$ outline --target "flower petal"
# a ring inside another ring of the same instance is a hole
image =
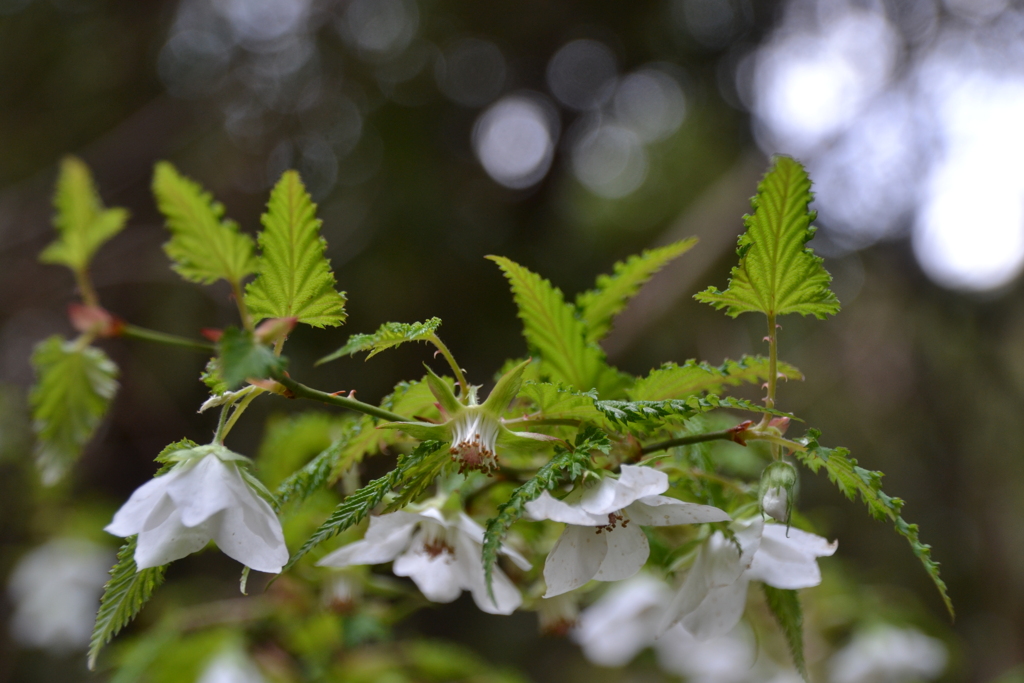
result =
[[[232,506],[234,502],[234,494],[239,493],[231,474],[242,486],[247,488],[237,471],[237,466],[224,464],[216,455],[211,453],[181,466],[182,474],[167,485],[167,493],[175,502],[183,525],[193,527],[202,523],[217,513]]]
[[[620,477],[616,479],[609,477],[603,478],[599,485],[587,490],[582,497],[581,506],[586,512],[598,515],[605,515],[622,509],[640,498],[662,493],[668,489],[668,478],[665,473],[649,467],[622,465]]]
[[[665,583],[645,573],[641,573],[630,579],[614,585],[597,601],[581,613],[576,627],[571,633],[571,638],[582,647],[585,657],[595,664],[612,667],[625,665],[642,650],[654,641],[661,607],[671,596],[671,591]]]
[[[606,535],[607,551],[594,579],[604,581],[615,581],[629,578],[633,576],[643,567],[649,556],[650,551],[647,537],[637,524],[615,526],[611,531],[603,531],[602,535]]]
[[[526,517],[535,521],[547,520],[583,526],[599,526],[607,523],[607,517],[594,515],[584,511],[578,503],[574,505],[557,499],[552,496],[545,490],[538,498],[525,504]]]
[[[451,602],[458,598],[464,587],[461,573],[453,556],[445,552],[433,556],[426,551],[424,544],[426,539],[424,531],[420,530],[413,539],[409,549],[395,559],[392,570],[395,575],[410,577],[426,598],[432,602],[445,603]]]
[[[665,496],[656,495],[643,497],[626,507],[626,513],[634,523],[646,526],[667,526],[711,522],[730,521],[731,517],[724,511],[716,507],[685,502]]]
[[[321,566],[344,567],[355,565],[374,565],[392,561],[408,546],[416,525],[420,520],[418,515],[404,512],[396,512],[371,518],[369,527],[363,539],[341,547],[322,558],[316,565]]]
[[[745,606],[749,581],[744,577],[731,584],[711,589],[697,608],[685,616],[681,621],[682,626],[698,640],[705,641],[723,636],[733,629],[741,619]]]
[[[142,529],[147,518],[160,503],[165,494],[168,483],[172,482],[180,476],[180,470],[173,470],[168,473],[153,479],[136,489],[125,503],[115,514],[111,523],[105,527],[105,531],[118,536],[127,537],[139,533]]]
[[[482,552],[480,546],[464,534],[459,534],[456,539],[456,550],[455,559],[462,576],[462,585],[470,590],[478,608],[487,613],[507,615],[515,611],[522,603],[522,595],[504,572],[496,567],[492,574],[492,587],[494,599],[488,594],[482,562]]]
[[[834,554],[838,543],[830,543],[825,539],[816,535],[793,528],[789,528],[789,537],[786,536],[786,526],[770,524],[765,526],[759,550],[754,557],[747,575],[750,579],[762,581],[777,588],[786,589],[804,588],[818,585],[822,580],[816,557]]]
[[[246,487],[243,493],[239,492],[232,506],[212,518],[209,523],[213,539],[222,552],[254,570],[271,573],[279,573],[289,557],[280,522],[270,505],[249,488],[236,470],[233,475],[238,478],[238,485]]]
[[[134,558],[138,570],[159,566],[184,557],[203,548],[210,541],[211,535],[204,525],[193,527],[186,527],[181,522],[179,513],[170,497],[164,496],[159,504],[146,518],[142,528],[138,533],[137,546]]]
[[[427,372],[426,381],[431,392],[437,400],[444,414],[450,417],[454,417],[461,412],[464,407],[457,399],[446,381],[435,374],[431,368],[425,365]]]
[[[608,549],[605,533],[597,534],[595,527],[568,525],[548,555],[543,572],[547,588],[544,598],[556,596],[579,587],[591,580],[600,568]]]

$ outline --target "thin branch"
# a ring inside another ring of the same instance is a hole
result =
[[[147,329],[130,324],[125,324],[121,330],[121,336],[158,343],[188,348],[205,352],[215,352],[214,344]]]
[[[273,378],[288,389],[295,397],[303,398],[341,407],[366,414],[390,422],[409,422],[414,420],[355,399],[331,394],[314,389],[296,381],[282,372]]]
[[[723,440],[734,441],[736,433],[735,429],[728,429],[719,431],[685,436],[660,442],[646,446],[641,449],[641,454],[645,455],[679,446],[688,445],[716,440]]]

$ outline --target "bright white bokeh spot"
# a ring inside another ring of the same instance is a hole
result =
[[[568,43],[558,50],[549,62],[547,70],[547,82],[552,93],[559,102],[570,108],[581,111],[598,108],[609,100],[614,91],[617,72],[617,61],[610,48],[598,41],[587,39],[579,39]]]
[[[520,189],[534,185],[545,176],[552,162],[556,134],[552,121],[553,117],[543,101],[536,97],[521,95],[511,95],[500,100],[482,113],[475,124],[473,134],[473,145],[478,158],[486,171],[495,181],[509,188]]]
[[[633,192],[642,185],[647,176],[648,162],[646,153],[639,138],[632,130],[616,124],[598,124],[582,134],[572,148],[572,168],[577,179],[591,192],[606,198],[621,198]]]
[[[297,32],[305,28],[309,12],[309,0],[218,0],[213,4],[217,10],[230,24],[238,40],[243,43],[272,41]]]
[[[923,203],[914,226],[913,243],[915,253],[927,274],[938,283],[951,288],[979,291],[997,288],[1008,283],[1018,275],[1024,266],[1024,175],[1020,170],[1020,160],[1024,154],[1024,78],[997,77],[980,73],[962,73],[946,80],[948,87],[939,103],[939,116],[945,139],[945,153],[935,166],[927,181]]]
[[[680,127],[686,112],[686,103],[682,90],[675,78],[657,68],[646,68],[622,78],[616,90],[613,101],[615,115],[618,121],[629,128],[644,142],[650,142],[665,138]]]
[[[864,11],[848,10],[831,15],[816,32],[789,34],[759,51],[755,68],[754,87],[754,110],[760,122],[767,127],[773,151],[801,154],[824,142],[826,138],[840,131],[857,116],[861,108],[887,84],[898,54],[898,36],[883,15]]]
[[[419,15],[416,4],[411,0],[353,0],[346,9],[344,16],[344,22],[348,35],[358,48],[371,54],[388,55],[399,52],[407,47],[412,40],[418,27]]]

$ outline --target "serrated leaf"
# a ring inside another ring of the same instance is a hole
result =
[[[662,400],[685,397],[705,392],[720,393],[724,387],[766,381],[769,374],[769,359],[758,356],[753,357],[745,356],[738,361],[729,360],[717,367],[694,360],[688,360],[681,366],[674,363],[667,363],[650,372],[648,376],[640,379],[627,391],[632,400]],[[778,362],[777,372],[787,379],[802,380],[803,376],[797,368],[786,363]]]
[[[221,375],[217,357],[213,357],[208,361],[201,374],[200,379],[207,387],[212,395],[220,395],[227,392],[228,388]]]
[[[792,158],[777,155],[772,166],[759,184],[757,194],[752,199],[753,215],[744,216],[746,231],[740,238],[737,251],[741,261],[731,272],[728,288],[724,292],[712,287],[694,296],[698,300],[710,304],[734,317],[745,312],[761,312],[771,317],[792,313],[821,317],[839,312],[839,302],[829,287],[832,278],[822,265],[823,261],[804,245],[814,236],[815,229],[809,225],[816,215],[807,209],[812,198],[810,180],[802,165]]]
[[[587,326],[577,316],[575,307],[565,302],[563,293],[545,279],[507,258],[496,256],[487,256],[501,268],[510,283],[524,328],[524,335],[528,345],[543,361],[543,370],[554,382],[562,382],[583,391],[596,388],[602,396],[620,392],[625,383],[622,377],[607,364],[603,350],[588,339]]]
[[[792,414],[768,408],[748,400],[711,394],[704,397],[692,396],[685,399],[671,399],[660,401],[596,401],[595,406],[603,415],[613,422],[624,426],[661,421],[668,419],[687,419],[698,414],[721,408],[729,408],[795,419]]]
[[[523,384],[519,397],[527,399],[535,405],[539,413],[538,418],[548,419],[587,420],[604,421],[604,414],[596,408],[594,404],[598,397],[595,391],[581,392],[561,384],[528,381]]]
[[[949,598],[946,585],[940,576],[938,563],[931,559],[931,546],[920,542],[917,524],[909,524],[901,516],[904,500],[886,495],[881,489],[882,472],[869,470],[859,467],[856,459],[850,458],[846,448],[826,448],[819,445],[820,432],[811,429],[806,436],[796,440],[808,447],[804,452],[797,451],[793,454],[815,474],[824,466],[829,479],[848,499],[853,500],[859,495],[875,520],[891,522],[898,533],[906,539],[938,590],[952,618],[955,614],[951,599]]]
[[[64,265],[77,272],[84,271],[98,248],[123,229],[128,217],[128,211],[122,208],[105,209],[86,164],[76,157],[66,157],[62,162],[57,182],[54,203],[57,212],[54,218],[54,225],[60,236],[40,254],[40,262]]]
[[[88,663],[89,668],[93,669],[100,651],[122,628],[132,621],[152,595],[154,591],[163,581],[166,565],[145,569],[138,572],[134,558],[137,536],[131,536],[118,552],[117,561],[110,573],[111,577],[105,586],[89,646]]]
[[[427,458],[408,470],[405,480],[400,491],[393,501],[386,507],[386,512],[400,510],[419,499],[441,474],[445,468],[451,464],[451,459],[439,457],[437,458]],[[435,442],[433,446],[427,446],[428,450],[432,449],[436,451],[444,445],[440,442]]]
[[[271,348],[257,341],[251,331],[234,328],[227,328],[218,343],[220,374],[227,389],[234,389],[249,379],[265,379],[284,369],[287,363],[286,359],[275,355]]]
[[[173,236],[164,246],[164,250],[173,263],[174,270],[187,280],[208,285],[222,278],[237,287],[246,276],[257,271],[257,265],[252,237],[239,231],[238,224],[224,217],[224,207],[216,201],[195,182],[182,175],[168,162],[159,162],[155,167],[153,189],[159,210],[166,218],[166,224]]]
[[[647,281],[667,264],[693,247],[697,242],[697,238],[688,238],[668,245],[644,251],[640,254],[631,256],[625,261],[615,263],[612,274],[598,276],[595,289],[577,295],[576,306],[587,328],[586,338],[588,342],[597,342],[610,331],[613,319],[639,291]]]
[[[552,459],[538,470],[532,478],[515,489],[507,501],[498,506],[496,516],[487,522],[482,547],[482,558],[485,571],[485,581],[489,595],[493,599],[492,584],[494,567],[506,532],[521,517],[525,504],[539,497],[544,491],[553,489],[564,481],[577,480],[589,466],[592,451],[597,450],[607,454],[611,448],[611,443],[607,435],[597,427],[589,427],[577,434],[572,451],[558,446]]]
[[[260,254],[257,278],[246,287],[245,299],[247,307],[256,321],[265,318],[297,318],[299,322],[320,328],[341,325],[346,319],[344,293],[336,292],[334,275],[324,254],[326,243],[320,234],[321,221],[316,216],[316,207],[296,171],[291,170],[284,173],[272,191],[267,208],[261,219],[263,229],[258,236]]]
[[[803,616],[797,591],[779,589],[763,583],[762,585],[769,607],[781,628],[788,644],[795,667],[805,682],[809,682],[803,650]]]
[[[93,347],[78,348],[75,343],[66,341],[58,335],[42,341],[33,353],[32,364],[38,379],[30,395],[34,431],[36,435],[35,457],[45,485],[55,484],[77,460],[105,414],[117,389],[117,367],[100,349]]]
[[[441,324],[441,319],[434,317],[424,322],[411,324],[390,322],[385,323],[375,332],[371,334],[360,334],[352,335],[344,346],[317,361],[316,366],[344,356],[366,351],[370,352],[366,360],[387,349],[395,347],[408,342],[428,342],[434,337]]]
[[[353,421],[345,425],[343,431],[330,446],[323,450],[301,468],[283,480],[276,489],[277,511],[288,502],[303,502],[315,492],[328,485],[332,473],[349,449],[353,438],[359,434],[363,425],[358,421]]]
[[[442,452],[437,442],[427,441],[418,445],[414,451],[400,457],[395,468],[385,475],[370,482],[344,499],[327,519],[289,560],[282,571],[287,571],[307,553],[321,543],[358,523],[383,501],[386,495],[400,486],[408,471],[426,459]]]

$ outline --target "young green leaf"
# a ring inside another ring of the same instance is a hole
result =
[[[596,387],[601,395],[613,394],[621,390],[624,383],[620,375],[606,364],[604,353],[599,346],[589,341],[586,325],[577,316],[575,307],[565,302],[562,292],[545,279],[507,258],[496,256],[487,256],[498,264],[511,284],[514,298],[524,325],[524,336],[528,344],[542,359],[546,373],[556,382],[563,382],[585,392]]]
[[[165,251],[174,264],[173,268],[184,278],[190,281],[209,284],[224,278],[235,287],[239,287],[243,278],[257,271],[257,264],[252,237],[239,231],[238,224],[223,217],[225,207],[214,201],[209,193],[204,192],[199,184],[183,176],[168,162],[160,162],[155,167],[153,189],[159,209],[164,215],[172,237],[164,246]]]
[[[559,447],[550,461],[540,468],[532,478],[515,489],[507,500],[498,507],[496,516],[487,522],[482,547],[482,558],[485,571],[485,580],[489,595],[493,598],[492,584],[494,567],[506,532],[522,515],[525,504],[539,497],[543,492],[554,488],[564,481],[577,480],[589,466],[592,451],[597,450],[607,454],[611,448],[611,443],[607,435],[597,427],[589,427],[577,434],[572,451]]]
[[[307,553],[324,541],[360,522],[379,504],[383,501],[386,495],[400,486],[408,472],[426,459],[437,456],[444,451],[436,441],[425,441],[409,454],[401,456],[395,468],[385,475],[368,483],[360,489],[348,496],[339,504],[328,518],[290,559],[282,571],[287,571]]]
[[[692,396],[685,399],[671,399],[659,401],[596,401],[594,405],[606,417],[613,422],[625,426],[669,419],[687,419],[698,414],[721,408],[729,408],[793,418],[794,416],[744,399],[724,397],[711,394],[704,397]]]
[[[528,381],[523,384],[519,396],[527,399],[535,405],[540,413],[537,417],[544,419],[557,419],[591,421],[604,421],[604,414],[596,408],[594,404],[598,397],[595,391],[581,392],[561,384]]]
[[[264,230],[257,236],[261,252],[257,278],[246,287],[246,304],[255,321],[264,318],[296,318],[301,322],[318,328],[341,325],[346,320],[345,295],[335,290],[335,277],[324,254],[326,243],[320,234],[321,221],[316,216],[316,208],[296,171],[291,170],[284,173],[272,191],[267,208],[261,219]]]
[[[351,336],[346,344],[334,352],[318,360],[316,366],[344,356],[366,351],[370,352],[366,360],[387,349],[395,347],[408,342],[429,342],[435,337],[436,331],[441,326],[441,319],[434,317],[424,322],[407,324],[391,322],[384,323],[374,334],[356,334]]]
[[[292,501],[303,502],[314,493],[328,484],[332,473],[348,450],[353,438],[361,432],[362,421],[351,421],[345,425],[343,433],[330,445],[301,468],[282,481],[276,489],[277,511],[285,504]]]
[[[106,412],[117,389],[117,367],[100,349],[92,347],[79,348],[72,342],[67,342],[59,336],[53,336],[40,343],[33,354],[32,361],[38,380],[30,395],[34,430],[37,436],[35,458],[45,484],[51,485],[57,482],[76,461]]]
[[[849,458],[849,451],[844,448],[826,448],[819,445],[820,432],[810,429],[806,436],[796,440],[808,446],[805,452],[796,451],[793,455],[816,474],[824,466],[830,481],[849,499],[853,500],[858,494],[867,507],[870,514],[877,520],[891,522],[897,532],[906,539],[938,590],[950,615],[954,616],[954,609],[945,584],[939,573],[939,564],[931,559],[931,547],[921,542],[918,535],[918,525],[905,522],[901,515],[904,500],[886,495],[881,489],[883,473],[859,467],[856,459]]]
[[[681,366],[668,362],[658,369],[652,370],[648,376],[638,380],[628,392],[631,400],[661,400],[681,398],[705,392],[720,393],[724,387],[766,381],[769,374],[769,359],[758,356],[753,357],[745,356],[738,361],[728,360],[718,368],[695,360],[688,360]],[[788,364],[780,362],[776,371],[787,379],[802,380],[803,376],[798,369]]]
[[[75,157],[67,157],[62,161],[53,204],[58,212],[54,218],[54,226],[59,234],[58,239],[47,247],[39,256],[41,262],[65,265],[77,273],[85,270],[97,249],[124,228],[128,215],[127,210],[120,208],[104,208],[88,168],[81,160]]]
[[[274,355],[271,348],[257,341],[251,331],[234,328],[227,328],[218,343],[219,359],[219,368],[226,388],[230,390],[236,388],[249,379],[265,379],[283,370],[287,363],[285,358]]]
[[[764,583],[762,585],[769,607],[782,629],[788,644],[795,667],[803,680],[809,682],[803,650],[803,616],[797,591],[780,589],[776,588]]]
[[[587,328],[586,338],[588,342],[596,342],[601,339],[610,331],[613,319],[639,291],[647,281],[667,264],[693,247],[697,242],[697,238],[688,238],[668,245],[644,251],[639,255],[633,255],[623,262],[616,263],[612,274],[598,276],[595,289],[577,295],[576,306]]]
[[[822,265],[822,260],[804,245],[813,237],[815,229],[809,225],[816,215],[807,209],[812,198],[810,180],[802,165],[790,157],[776,156],[774,163],[759,184],[757,194],[752,199],[753,215],[744,216],[746,231],[740,238],[737,251],[741,262],[732,270],[728,287],[724,292],[712,287],[696,295],[696,299],[722,309],[733,318],[743,312],[761,312],[771,317],[792,313],[821,317],[839,312],[839,302],[828,286],[832,278]]]
[[[154,591],[163,581],[166,565],[138,571],[134,559],[137,537],[132,535],[118,553],[116,563],[110,572],[111,577],[105,586],[89,647],[88,664],[90,670],[94,668],[99,652],[122,628],[132,621],[152,595]]]

